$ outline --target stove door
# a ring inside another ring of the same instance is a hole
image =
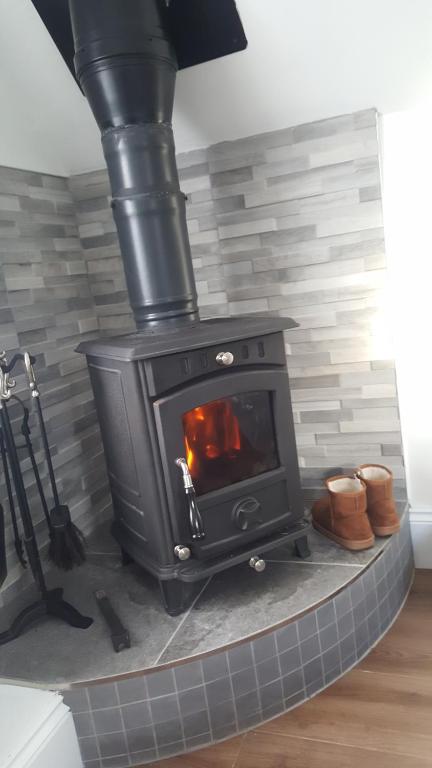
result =
[[[155,415],[174,536],[178,543],[191,543],[187,505],[181,472],[175,462],[179,456],[186,459],[193,482],[206,536],[192,546],[197,557],[213,557],[273,532],[299,519],[303,514],[287,370],[232,371],[183,389],[154,403]]]

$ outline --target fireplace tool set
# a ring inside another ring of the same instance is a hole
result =
[[[60,502],[37,384],[33,367],[35,359],[27,353],[17,353],[8,364],[5,353],[0,355],[0,452],[17,557],[23,568],[29,564],[40,598],[20,612],[8,629],[0,634],[0,645],[6,644],[20,635],[30,624],[47,615],[55,617],[74,627],[85,629],[91,625],[93,620],[84,616],[62,598],[63,592],[62,588],[48,589],[44,575],[31,512],[21,467],[19,453],[24,447],[29,458],[49,533],[49,556],[55,565],[65,570],[81,564],[85,559],[83,535],[71,520],[69,508]],[[33,447],[29,419],[29,410],[19,397],[12,392],[16,384],[12,374],[18,363],[24,364],[33,401],[36,405],[36,412],[54,503],[53,509],[49,509]],[[7,572],[5,534],[5,519],[4,508],[0,506],[0,586],[5,579]],[[17,442],[13,428],[8,407],[10,400],[19,405],[22,412],[21,426],[20,430],[23,441]],[[23,542],[20,533],[19,517],[23,532]]]

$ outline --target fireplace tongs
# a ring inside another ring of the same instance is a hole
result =
[[[183,483],[188,507],[189,521],[191,532],[192,541],[200,540],[205,538],[205,533],[202,518],[198,506],[196,498],[196,494],[188,465],[186,459],[182,457],[177,458],[175,463],[182,470]]]

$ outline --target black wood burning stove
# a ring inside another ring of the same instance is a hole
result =
[[[123,550],[160,580],[168,611],[176,613],[184,607],[195,590],[183,587],[239,562],[256,557],[287,541],[306,537],[282,330],[287,324],[286,320],[259,318],[206,321],[182,330],[154,335],[143,333],[82,344],[80,349],[86,353],[100,421],[111,486],[115,518],[113,533]],[[183,468],[177,462],[185,458],[195,493],[185,494]]]
[[[131,335],[82,343],[79,348],[87,357],[104,444],[114,508],[113,533],[125,555],[143,566],[159,580],[167,612],[177,615],[188,606],[200,582],[217,572],[246,560],[257,572],[266,566],[262,554],[288,541],[295,541],[300,556],[308,553],[283,337],[283,329],[297,325],[291,320],[267,316],[199,321],[185,214],[185,199],[179,188],[171,125],[176,59],[165,28],[164,0],[70,0],[76,51],[75,62],[78,77],[99,124],[112,187],[112,208],[118,231],[128,287],[138,331]]]

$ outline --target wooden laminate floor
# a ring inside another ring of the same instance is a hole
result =
[[[417,571],[413,588],[401,615],[386,636],[361,664],[329,688],[302,706],[246,734],[191,754],[166,760],[155,764],[160,768],[343,768],[432,768],[432,571]]]

